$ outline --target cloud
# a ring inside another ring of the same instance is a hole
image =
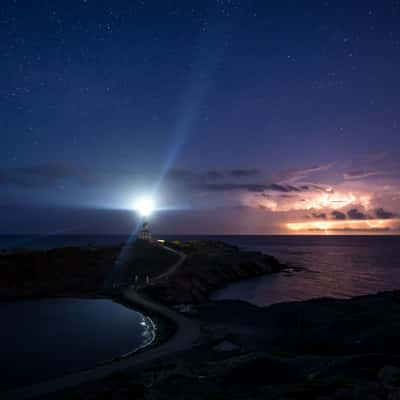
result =
[[[389,227],[385,227],[379,228],[380,227],[370,228],[358,228],[344,227],[342,228],[329,228],[328,231],[331,233],[348,232],[359,232],[357,233],[363,232],[372,233],[387,232],[394,231],[397,229],[393,229]],[[309,228],[308,231],[311,232],[326,232],[327,230],[327,229],[317,228]]]
[[[185,169],[180,169],[176,168],[178,169],[172,169],[168,172],[167,177],[167,179],[175,181],[186,181],[195,177],[194,173],[192,171]]]
[[[375,176],[379,174],[379,171],[369,170],[353,170],[351,171],[345,172],[343,176],[345,180],[357,180],[365,178],[372,176]]]
[[[298,187],[303,191],[309,191],[313,190],[327,192],[331,192],[332,190],[331,188],[327,188],[320,185],[312,184],[305,184],[307,185],[302,185]]]
[[[327,215],[326,217],[326,213],[312,213],[312,215],[314,218],[325,219],[326,219]]]
[[[256,169],[233,169],[229,171],[211,170],[204,173],[197,172],[186,169],[176,168],[170,170],[167,175],[168,179],[178,181],[196,180],[199,182],[210,180],[220,180],[227,176],[230,177],[239,179],[242,178],[255,176],[261,173]]]
[[[368,216],[362,212],[355,208],[351,208],[347,213],[348,217],[353,220],[363,220],[368,218]]]
[[[200,185],[201,188],[206,190],[213,191],[238,191],[243,190],[241,191],[257,192],[261,192],[265,191],[268,186],[262,184],[252,183],[247,184],[229,183],[214,184],[210,183],[207,183]]]
[[[296,193],[311,191],[315,190],[320,191],[326,191],[324,190],[326,189],[321,186],[313,184],[299,185],[300,186],[290,185],[286,185],[274,183],[266,186],[266,190],[273,191],[288,193],[291,192],[298,192]]]
[[[259,170],[255,169],[234,169],[230,171],[230,175],[237,178],[254,176],[259,174],[260,172]]]
[[[375,210],[375,214],[378,219],[391,219],[397,216],[393,213],[385,210],[383,208],[379,208]]]
[[[283,185],[274,183],[266,186],[266,190],[272,191],[283,192],[287,193],[288,192],[300,192],[301,190],[300,188],[290,185]]]
[[[0,170],[0,185],[8,185],[24,187],[30,187],[31,185],[29,181],[25,176],[18,174],[14,173],[13,171],[5,170]]]
[[[283,180],[291,181],[295,181],[303,179],[307,177],[311,174],[316,173],[330,169],[334,164],[335,163],[328,163],[326,164],[314,165],[309,167],[301,168],[293,168],[286,170],[283,174]]]
[[[260,174],[260,171],[256,169],[233,169],[229,171],[211,170],[204,173],[197,172],[186,169],[182,169],[176,168],[177,169],[172,169],[167,173],[167,178],[174,181],[187,181],[189,180],[196,181],[199,183],[210,180],[213,181],[220,180],[225,177],[229,177],[237,179],[256,176],[256,175]]]
[[[81,175],[80,174],[80,171],[67,164],[59,162],[51,162],[14,169],[14,173],[26,176],[38,176],[36,177],[58,180]]]
[[[331,215],[334,219],[339,220],[345,220],[346,218],[346,214],[342,212],[335,210],[331,212]]]
[[[198,186],[203,189],[211,191],[236,191],[263,192],[295,193],[299,193],[308,191],[312,190],[315,186],[305,185],[301,186],[287,185],[283,185],[275,183],[270,184],[254,183],[236,183],[229,182],[225,183],[203,183]]]
[[[4,169],[0,169],[0,185],[14,186],[24,188],[36,188],[51,187],[64,181],[70,179],[74,180],[83,185],[87,185],[95,183],[99,180],[100,175],[85,168],[78,168],[62,162],[47,162],[24,167]]]
[[[206,177],[212,180],[215,180],[220,179],[225,175],[221,172],[216,170],[211,170],[206,173]]]

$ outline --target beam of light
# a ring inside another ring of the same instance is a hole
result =
[[[157,181],[154,186],[153,195],[157,193],[164,179],[175,162],[192,130],[194,125],[200,114],[201,107],[207,94],[214,83],[214,78],[218,67],[222,60],[223,51],[222,44],[218,47],[214,48],[212,52],[201,51],[197,61],[192,71],[191,81],[191,85],[182,100],[183,108],[182,106],[181,117],[177,122],[172,134],[172,144],[170,150],[167,155]]]
[[[204,33],[198,47],[200,49],[192,70],[191,83],[187,92],[182,100],[183,108],[182,106],[181,118],[177,121],[175,129],[172,133],[173,143],[170,150],[167,155],[159,176],[152,189],[149,193],[152,198],[156,198],[159,192],[162,183],[175,162],[178,155],[181,151],[195,123],[199,116],[202,103],[214,81],[217,69],[222,60],[228,38],[226,33],[216,20],[210,22],[208,32]],[[140,220],[136,225],[117,259],[111,276],[107,279],[105,284],[109,287],[119,280],[121,284],[124,279],[124,266],[130,251],[131,246],[136,237],[141,224]],[[213,10],[209,10],[211,15],[218,15]],[[209,46],[214,46],[211,50]]]

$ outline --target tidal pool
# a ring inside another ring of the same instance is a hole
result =
[[[0,389],[9,388],[27,385],[47,380],[70,373],[90,368],[119,356],[127,354],[151,343],[155,335],[153,322],[142,314],[109,299],[50,299],[0,303],[0,315],[2,323],[0,330]]]

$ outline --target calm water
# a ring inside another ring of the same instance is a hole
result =
[[[228,238],[230,242],[245,248],[262,251],[275,256],[281,261],[295,267],[302,267],[302,271],[272,275],[232,284],[214,294],[214,299],[240,299],[262,306],[280,302],[304,300],[317,297],[328,297],[345,298],[387,290],[400,289],[400,236],[376,236],[372,237],[350,236],[241,236]]]
[[[0,333],[0,388],[19,386],[38,382],[92,367],[99,363],[127,353],[151,342],[154,336],[153,324],[141,314],[112,301],[104,299],[50,299],[42,300],[21,301],[14,303],[0,303],[1,328]]]

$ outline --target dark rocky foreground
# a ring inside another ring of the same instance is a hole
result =
[[[95,246],[60,248],[40,251],[24,250],[8,253],[0,253],[0,300],[14,300],[33,297],[37,298],[44,297],[82,297],[104,295],[103,291],[105,279],[111,274],[122,252],[123,244],[114,246]],[[151,277],[161,273],[178,259],[177,255],[145,241],[138,240],[125,249],[123,261],[125,269],[122,277],[127,283],[132,276],[138,275],[143,283],[145,275]]]
[[[346,300],[320,299],[303,302],[282,304],[261,308],[239,301],[214,302],[193,307],[191,311],[192,317],[201,320],[203,327],[203,334],[199,344],[190,351],[162,360],[139,371],[127,371],[104,380],[83,385],[75,389],[49,396],[50,399],[240,399],[355,399],[400,399],[400,291],[396,291]]]
[[[137,240],[122,251],[124,245],[112,246],[97,246],[62,248],[40,251],[23,250],[11,253],[0,253],[0,300],[14,300],[30,297],[56,297],[60,296],[81,297],[103,295],[105,279],[110,276],[121,254],[124,268],[114,279],[125,284],[133,281],[136,275],[139,279],[139,283],[142,287],[147,275],[150,279],[165,272],[179,259],[178,255],[158,245],[141,240]],[[249,252],[241,251],[237,248],[217,241],[168,242],[171,247],[187,254],[187,258],[183,265],[168,279],[160,281],[146,289],[150,296],[166,304],[199,303],[207,301],[209,293],[214,289],[232,281],[281,270],[283,266],[274,258],[258,252]]]
[[[229,245],[220,241],[197,240],[185,242],[174,241],[166,245],[186,254],[187,258],[179,269],[167,279],[161,280],[146,288],[146,293],[151,297],[163,303],[174,305],[185,303],[200,304],[208,301],[211,292],[231,282],[266,274],[282,271],[286,266],[282,264],[274,257],[255,251],[244,251],[235,246]]]
[[[47,396],[46,399],[183,399],[308,399],[384,399],[391,400],[400,399],[400,290],[346,300],[319,299],[302,302],[280,304],[262,308],[238,301],[209,302],[210,292],[229,282],[279,271],[285,268],[275,258],[256,252],[245,252],[221,242],[195,241],[167,243],[187,256],[182,265],[167,278],[153,281],[144,290],[148,296],[186,311],[187,317],[197,319],[202,327],[199,342],[190,350],[148,364],[139,370],[128,370],[103,380],[85,384],[67,391]],[[44,252],[27,252],[3,255],[0,261],[0,296],[5,299],[27,295],[62,295],[98,293],[99,288],[120,254],[121,247],[108,248],[60,249]],[[153,277],[165,272],[176,261],[176,257],[139,241],[127,261],[128,275],[145,273]]]
[[[14,300],[27,297],[73,296],[89,296],[96,295],[103,284],[105,277],[111,270],[122,246],[98,247],[88,247],[81,248],[61,248],[42,251],[23,250],[12,253],[4,253],[0,255],[0,300]]]

